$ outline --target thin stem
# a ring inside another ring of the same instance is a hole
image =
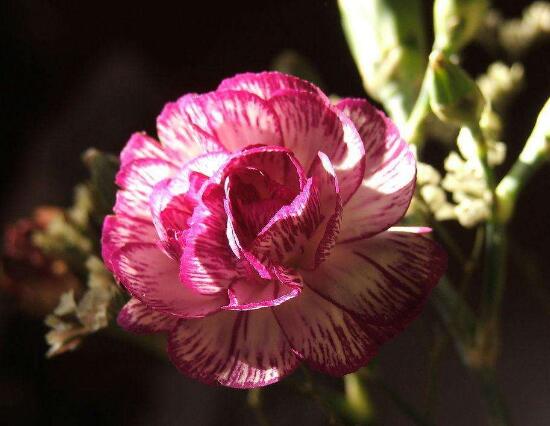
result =
[[[483,280],[480,318],[476,328],[476,333],[473,348],[469,352],[467,359],[469,366],[476,374],[481,384],[484,397],[488,410],[490,425],[506,425],[510,424],[504,401],[496,384],[494,370],[499,350],[500,321],[502,302],[506,278],[506,265],[507,249],[506,238],[507,232],[506,225],[499,219],[496,192],[496,183],[493,170],[488,163],[488,147],[484,136],[478,124],[469,128],[476,142],[480,161],[485,174],[487,185],[491,192],[492,202],[490,215],[485,228],[485,247],[483,271]]]
[[[482,226],[478,226],[476,230],[475,238],[471,252],[467,260],[464,265],[464,272],[459,284],[458,285],[458,290],[460,295],[464,296],[467,290],[473,274],[478,264],[484,247],[485,239],[485,228]]]
[[[533,296],[540,304],[542,308],[547,315],[550,315],[550,292],[545,282],[540,266],[534,261],[531,253],[523,247],[516,241],[514,241],[509,243],[510,258],[519,272],[523,275],[525,281],[532,289],[534,293]]]
[[[349,418],[353,420],[355,425],[370,425],[373,419],[373,407],[365,384],[358,373],[351,373],[344,376],[344,386],[346,397],[346,402],[345,407],[348,414]]]
[[[496,189],[496,200],[498,203],[498,215],[501,222],[508,222],[511,218],[515,209],[517,199],[522,189],[526,184],[534,173],[538,170],[545,160],[543,156],[539,156],[531,163],[527,163],[519,159],[514,164],[507,175],[501,180]]]
[[[306,388],[302,390],[313,398],[312,399],[320,405],[323,409],[328,418],[328,424],[332,426],[342,426],[343,424],[342,420],[339,417],[333,407],[327,399],[328,398],[323,397],[315,385],[313,377],[310,372],[306,367],[302,367],[301,369],[305,377]]]
[[[262,397],[261,392],[263,391],[259,388],[255,388],[248,391],[247,400],[248,404],[254,413],[257,421],[260,426],[270,426],[270,422],[265,413],[263,409]]]
[[[441,366],[442,356],[444,354],[449,342],[449,334],[445,333],[440,327],[437,327],[433,345],[429,355],[429,379],[426,387],[425,396],[425,416],[430,419],[433,419],[438,395],[438,375]]]
[[[378,380],[374,380],[374,384],[379,387],[400,410],[402,412],[417,426],[433,426],[433,423],[427,419],[420,413],[416,409],[416,408],[403,399],[395,390],[382,381]]]
[[[497,382],[494,368],[483,368],[475,371],[478,380],[480,384],[482,393],[488,409],[489,415],[489,426],[505,426],[511,424],[509,413],[502,394],[496,383]]]
[[[498,388],[493,366],[484,361],[486,347],[482,345],[481,349],[478,345],[479,328],[482,324],[476,325],[476,319],[470,308],[463,300],[445,277],[434,290],[432,298],[434,305],[453,340],[456,349],[463,364],[473,375],[481,386],[481,392],[488,410],[489,419],[491,426],[505,426],[511,424],[505,402],[501,393]],[[495,329],[483,328],[491,337],[495,335]]]

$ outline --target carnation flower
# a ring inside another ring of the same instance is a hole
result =
[[[427,228],[392,227],[405,214],[415,187],[415,158],[393,123],[364,99],[343,99],[335,105],[313,84],[276,72],[241,74],[223,81],[216,91],[200,95],[190,94],[166,105],[157,122],[159,142],[140,132],[132,136],[121,154],[121,168],[116,179],[119,188],[113,214],[104,220],[102,244],[104,262],[132,297],[117,318],[123,328],[136,333],[168,333],[168,356],[182,373],[204,382],[240,388],[258,387],[273,383],[292,372],[301,361],[315,369],[337,376],[356,371],[375,355],[380,345],[398,333],[418,314],[429,293],[444,271],[447,258],[440,248],[425,235]]]

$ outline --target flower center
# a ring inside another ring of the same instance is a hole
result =
[[[282,182],[278,182],[259,169],[251,167],[243,167],[233,172],[226,180],[226,185],[228,189],[229,201],[239,232],[244,244],[249,243],[281,207],[290,203],[297,194],[297,190]]]

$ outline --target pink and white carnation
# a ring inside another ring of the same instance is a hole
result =
[[[425,235],[427,228],[392,227],[402,218],[414,193],[416,168],[414,156],[391,120],[363,99],[344,99],[335,105],[312,83],[275,72],[241,74],[223,81],[215,91],[201,95],[189,94],[165,106],[157,121],[159,142],[140,132],[132,136],[121,154],[121,167],[115,182],[120,186],[113,215],[106,217],[102,233],[103,260],[132,297],[117,318],[121,327],[136,333],[167,333],[169,358],[183,374],[205,382],[240,388],[260,387],[273,383],[292,372],[301,361],[319,371],[338,376],[352,372],[368,363],[382,344],[402,330],[416,316],[446,267],[446,254]]]

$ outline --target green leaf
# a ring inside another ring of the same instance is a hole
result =
[[[101,219],[112,211],[115,200],[117,188],[115,182],[115,177],[119,167],[119,161],[117,157],[111,154],[105,153],[93,148],[86,151],[83,155],[83,160],[90,172],[91,178],[91,185],[94,196],[94,214]]]

